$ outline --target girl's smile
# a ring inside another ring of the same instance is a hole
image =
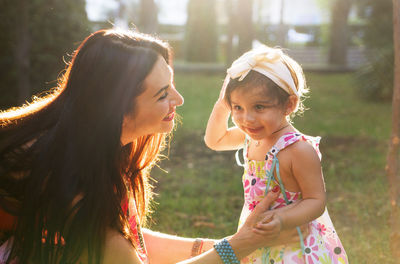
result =
[[[252,128],[244,126],[243,125],[243,129],[247,131],[251,134],[256,134],[262,131],[263,129],[262,125],[261,127]]]

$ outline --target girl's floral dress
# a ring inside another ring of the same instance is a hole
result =
[[[341,264],[348,263],[348,258],[332,223],[327,210],[317,219],[309,223],[310,233],[303,241],[303,251],[300,243],[279,246],[268,248],[260,248],[242,260],[241,263],[274,263],[301,264],[305,263],[310,264],[320,263],[327,264]],[[266,187],[269,191],[277,185],[281,186],[281,193],[270,209],[280,208],[301,199],[301,193],[285,191],[279,175],[277,180],[272,172],[279,166],[279,162],[277,158],[279,151],[292,144],[301,140],[309,142],[314,148],[321,159],[321,155],[318,148],[320,137],[311,137],[296,132],[285,134],[278,140],[268,153],[265,161],[248,160],[246,152],[247,148],[247,142],[245,145],[244,157],[245,161],[244,166],[243,184],[244,190],[244,203],[239,222],[239,229],[255,207],[265,195]]]

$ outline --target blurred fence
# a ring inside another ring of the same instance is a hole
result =
[[[302,66],[305,71],[321,72],[343,72],[354,71],[358,69],[367,62],[367,58],[369,51],[361,47],[350,47],[347,51],[347,65],[331,65],[328,60],[329,50],[323,47],[296,47],[298,48],[286,49],[286,53],[302,65]],[[177,61],[179,62],[175,62],[174,67],[176,72],[192,73],[202,73],[206,74],[215,73],[219,73],[223,74],[226,70],[227,66],[222,63],[190,63]]]

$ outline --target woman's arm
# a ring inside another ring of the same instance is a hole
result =
[[[192,250],[195,239],[193,238],[185,238],[157,232],[152,231],[148,229],[142,229],[143,234],[144,238],[150,261],[150,263],[157,263],[161,264],[176,263],[182,261],[191,257]],[[216,240],[210,239],[202,239],[203,243],[201,252],[203,252],[213,248],[213,246]]]
[[[279,245],[299,241],[296,229],[288,230],[278,233],[267,235],[261,235],[254,232],[256,226],[260,219],[263,219],[265,214],[274,200],[278,197],[279,192],[275,193],[269,192],[265,198],[258,204],[253,212],[249,216],[239,231],[231,237],[227,239],[233,250],[236,256],[239,260],[245,257],[258,248]],[[222,263],[221,259],[215,249],[211,249],[206,252],[198,256],[178,263],[181,264],[205,264]],[[302,231],[306,230],[303,225]]]
[[[224,100],[224,96],[226,87],[229,81],[229,76],[227,76],[221,89],[219,97],[213,108],[212,112],[208,121],[205,135],[204,139],[206,144],[210,149],[217,150],[231,150],[240,148],[243,144],[245,138],[245,134],[241,130],[236,127],[228,128],[228,123],[231,110]]]
[[[170,264],[178,262],[181,264],[186,263],[222,263],[219,256],[213,248],[213,244],[217,241],[212,239],[205,239],[203,246],[204,253],[194,258],[190,258],[193,245],[194,239],[183,238],[150,231],[146,229],[143,232],[147,250],[149,254],[150,263],[165,264]],[[266,213],[268,213],[270,204],[277,198],[278,194],[271,192],[260,202],[239,231],[228,239],[236,255],[239,259],[246,256],[258,248],[265,246],[270,246],[284,244],[299,241],[297,231],[293,229],[267,235],[264,233],[257,232],[255,227],[258,222],[265,217]],[[306,226],[301,229],[306,231]]]

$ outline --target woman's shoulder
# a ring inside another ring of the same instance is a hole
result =
[[[106,238],[104,251],[104,255],[103,264],[119,263],[134,264],[138,264],[142,263],[137,255],[136,251],[130,242],[118,231],[113,229],[109,229],[106,234]]]

